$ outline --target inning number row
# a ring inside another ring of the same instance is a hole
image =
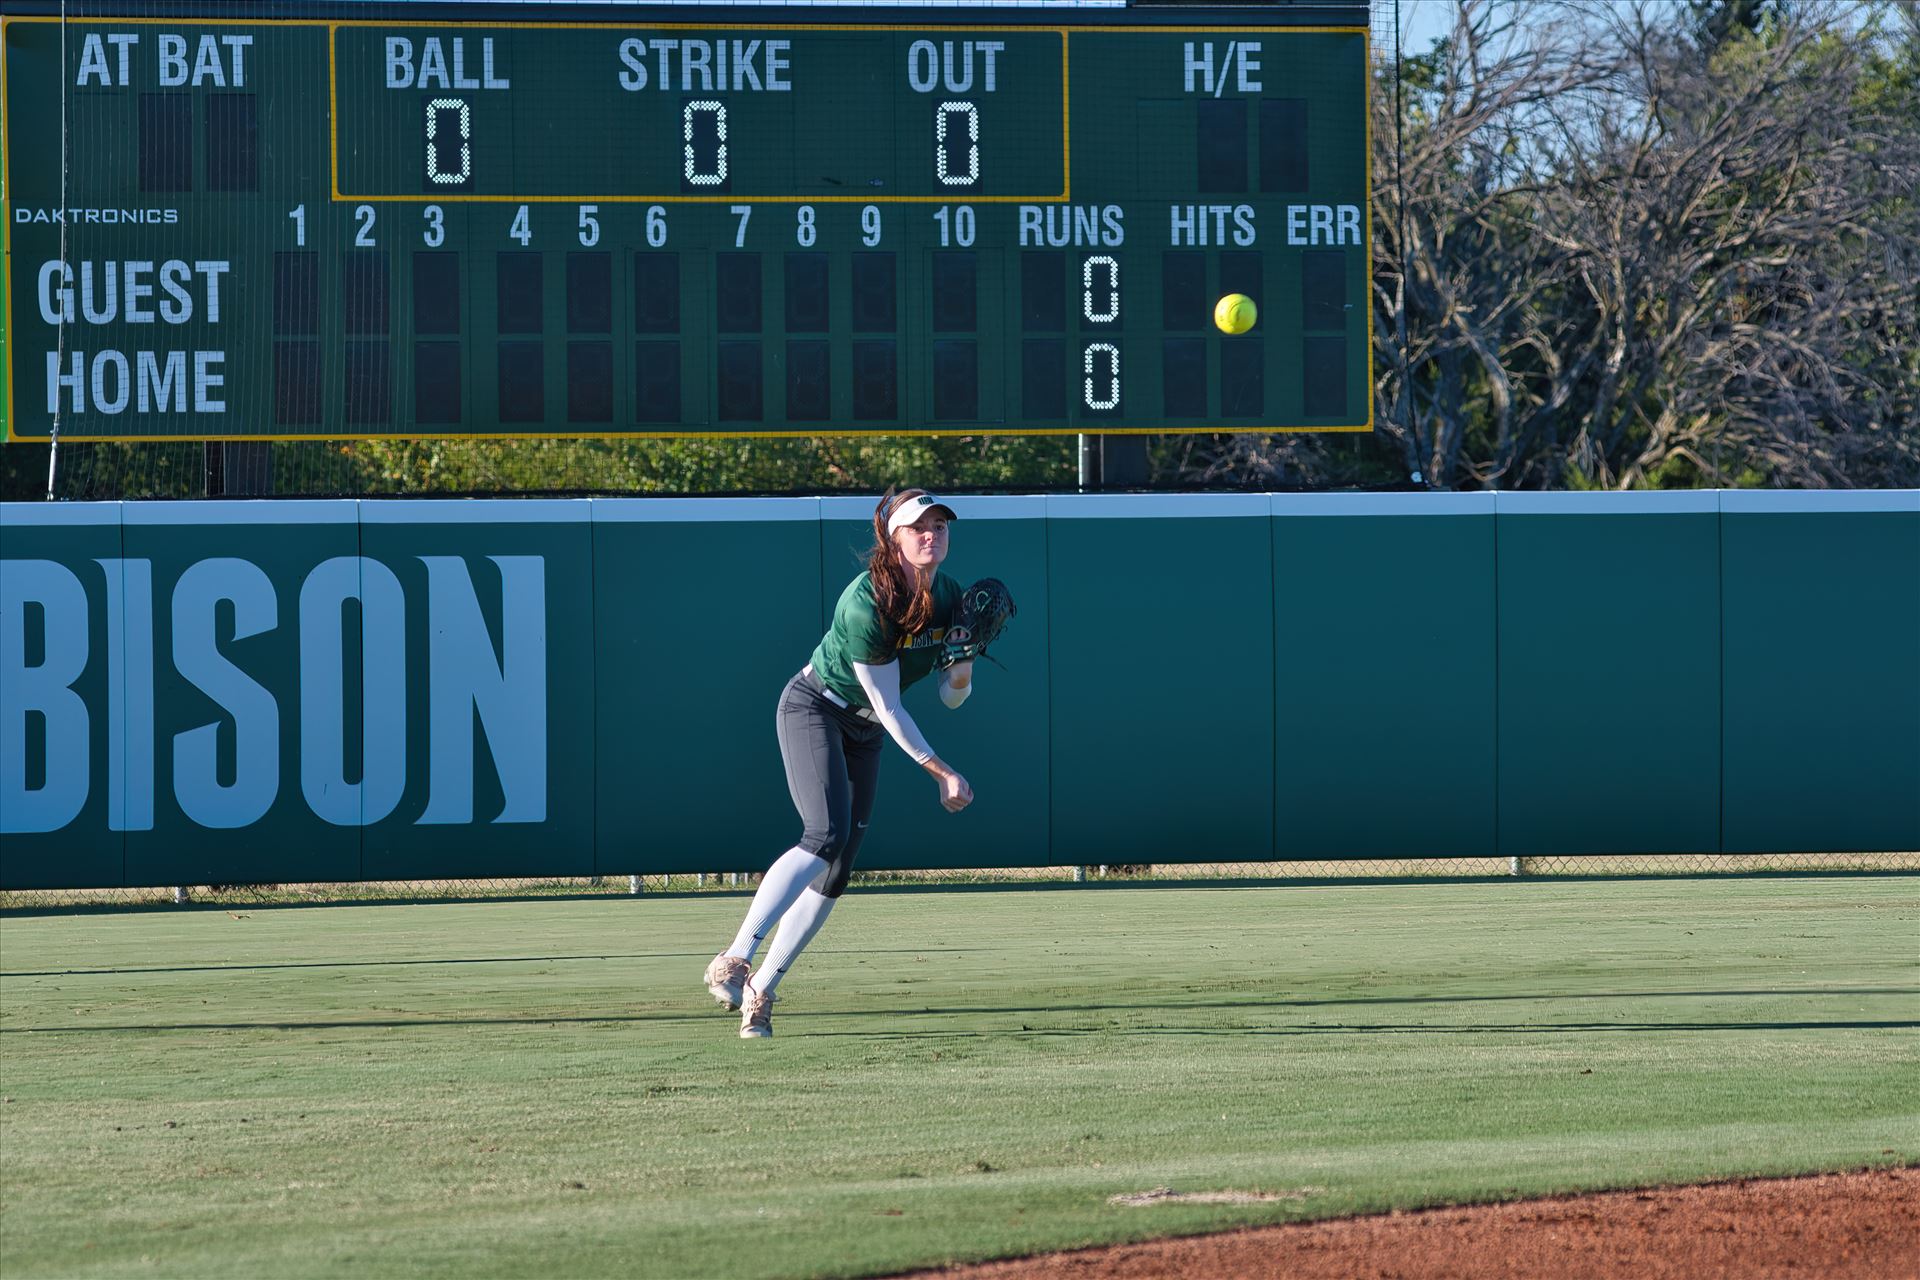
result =
[[[940,247],[973,247],[977,233],[977,218],[971,205],[941,206],[930,215],[938,228]],[[373,205],[364,203],[354,206],[354,247],[370,248],[378,245],[378,212]],[[794,241],[803,248],[815,245],[818,234],[818,216],[814,205],[802,204],[795,211]],[[445,242],[445,214],[440,204],[423,207],[421,235],[425,246],[438,247]],[[660,249],[668,244],[668,220],[666,207],[652,204],[645,213],[645,233],[648,246]],[[580,204],[576,234],[580,244],[591,248],[600,240],[599,204]],[[882,244],[884,215],[878,205],[868,204],[860,212],[861,243],[870,248]],[[534,239],[528,205],[521,203],[510,220],[506,235],[526,247]],[[754,207],[748,203],[729,206],[730,214],[736,219],[734,248],[744,247]],[[307,246],[307,207],[304,203],[288,211],[296,247]]]

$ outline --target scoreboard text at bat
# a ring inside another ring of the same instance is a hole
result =
[[[817,12],[754,10],[758,24],[462,24],[413,8],[398,22],[69,21],[31,17],[4,20],[9,201],[8,437],[101,439],[422,436],[1366,430],[1370,428],[1365,27],[1246,26],[1246,11],[1161,11],[1125,26],[1061,26],[1058,10],[899,26],[819,22]],[[1258,323],[1238,337],[1213,328],[1215,301],[1238,292],[1257,303]],[[58,116],[65,97],[70,162],[62,205]]]

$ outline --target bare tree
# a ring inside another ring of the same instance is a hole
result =
[[[1536,211],[1560,179],[1565,122],[1595,115],[1600,91],[1620,72],[1621,55],[1590,39],[1591,15],[1584,5],[1462,0],[1451,32],[1431,54],[1409,63],[1404,109],[1383,92],[1374,96],[1376,138],[1396,139],[1394,111],[1405,109],[1397,134],[1404,146],[1375,156],[1375,307],[1391,324],[1377,327],[1377,422],[1405,454],[1406,465],[1440,488],[1494,481],[1485,460],[1510,454],[1564,408],[1569,386],[1583,378],[1591,357],[1567,356],[1567,335],[1552,292],[1579,251],[1535,234]]]
[[[1533,232],[1560,256],[1553,302],[1555,360],[1527,379],[1521,395],[1554,411],[1535,414],[1475,467],[1477,479],[1505,485],[1576,482],[1611,487],[1750,480],[1807,487],[1894,480],[1916,475],[1915,388],[1910,357],[1920,249],[1912,221],[1913,192],[1920,187],[1920,137],[1909,101],[1902,112],[1861,92],[1873,37],[1832,6],[1801,3],[1761,37],[1732,40],[1707,57],[1669,26],[1670,14],[1643,5],[1596,11],[1599,33],[1622,55],[1610,82],[1577,113],[1552,110],[1562,171],[1534,204]]]
[[[1420,474],[1434,487],[1640,487],[1734,484],[1849,486],[1920,484],[1920,10],[1909,4],[1841,4],[1818,0],[1701,0],[1687,9],[1648,0],[1459,0],[1448,37],[1376,85],[1373,231],[1376,439],[1368,478],[1327,437],[1189,437],[1160,446],[1161,472],[1192,482],[1309,485]]]

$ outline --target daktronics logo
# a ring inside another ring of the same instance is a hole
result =
[[[426,803],[415,824],[471,824],[475,813],[476,721],[497,772],[502,804],[492,823],[544,823],[548,806],[548,685],[545,557],[486,556],[498,570],[501,604],[498,646],[486,622],[465,557],[418,556],[425,573],[424,669],[408,670],[407,597],[395,570],[375,559],[350,555],[323,560],[305,576],[294,601],[282,602],[266,571],[244,558],[209,558],[187,566],[157,607],[151,559],[98,559],[86,575],[51,559],[8,559],[0,583],[0,834],[60,831],[80,815],[95,787],[103,787],[109,830],[152,830],[162,735],[171,735],[171,794],[188,820],[214,830],[248,827],[272,810],[281,788],[282,716],[296,718],[299,786],[309,810],[334,826],[364,826],[393,814],[419,761],[408,757],[408,681],[427,683]],[[270,690],[229,656],[284,625],[296,629],[296,686]],[[156,663],[162,661],[225,714],[173,712],[188,723],[159,723],[167,713],[156,707]],[[363,670],[359,701],[359,781],[347,778],[347,672]],[[105,664],[106,707],[91,707],[74,687],[93,664]],[[156,653],[156,607],[167,609],[170,652]],[[106,778],[95,777],[91,764],[103,735]],[[89,653],[92,634],[104,634],[106,653]],[[104,617],[95,616],[89,585],[104,604]]]
[[[180,221],[178,209],[172,208],[125,209],[121,208],[16,208],[13,221],[17,224],[75,224],[84,223],[108,225],[173,225]]]

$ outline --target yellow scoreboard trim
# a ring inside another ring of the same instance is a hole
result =
[[[0,376],[5,382],[6,420],[0,428],[0,444],[13,441],[14,417],[13,352],[17,339],[12,316],[12,271],[10,233],[12,221],[12,186],[10,178],[11,145],[8,127],[5,28],[13,19],[0,16],[0,217],[5,223],[0,229],[0,291],[4,292],[5,341],[0,343]]]
[[[1256,33],[1279,35],[1317,33],[1358,34],[1367,42],[1370,34],[1366,27],[1175,27],[1167,26],[995,27],[990,24],[816,24],[678,23],[648,24],[535,22],[506,24],[514,29],[600,30],[625,28],[672,31],[954,31],[1052,32],[1060,37],[1062,65],[1062,192],[1045,195],[972,195],[967,204],[1071,202],[1070,87],[1070,40],[1073,33],[1221,34]],[[532,203],[738,203],[746,200],[767,203],[950,203],[958,192],[919,196],[825,195],[760,195],[733,193],[722,195],[470,195],[426,193],[417,194],[365,195],[342,193],[339,187],[336,34],[341,27],[497,29],[503,24],[468,21],[428,22],[389,22],[359,19],[328,22],[329,130],[333,202]]]
[[[1365,141],[1365,162],[1363,168],[1363,198],[1367,212],[1364,240],[1366,269],[1363,275],[1367,329],[1366,349],[1368,373],[1366,387],[1367,419],[1363,430],[1373,431],[1375,418],[1374,313],[1372,290],[1372,193],[1373,151],[1371,127],[1371,93],[1372,71],[1370,30],[1362,28],[1360,32],[1366,71],[1362,83],[1362,110]]]
[[[1111,427],[1088,433],[1081,428],[980,426],[846,430],[819,430],[811,423],[806,430],[776,431],[703,430],[600,432],[478,432],[456,433],[416,432],[305,434],[159,435],[62,437],[62,444],[123,443],[254,443],[342,441],[349,442],[435,440],[562,440],[605,441],[776,439],[804,440],[817,439],[892,438],[908,439],[1013,436],[1216,434],[1322,434],[1370,432],[1373,428],[1369,423],[1335,426],[1211,425],[1203,428]],[[45,443],[46,437],[15,438],[18,443]]]
[[[343,193],[339,186],[336,34],[340,27],[506,29],[501,23],[466,21],[432,22],[387,22],[360,19],[328,22],[329,130],[333,202],[528,203],[846,203],[951,203],[959,192],[921,196],[716,194],[712,195],[603,195],[595,194],[527,195],[396,194],[368,195]],[[1062,192],[1048,195],[967,195],[967,204],[1064,202],[1071,200],[1071,166],[1069,142],[1068,29],[1053,27],[994,27],[984,24],[964,26],[948,25],[677,23],[653,24],[536,22],[506,24],[513,29],[594,30],[623,29],[678,31],[985,31],[1052,32],[1060,37],[1062,70]]]
[[[873,438],[884,437],[941,438],[981,435],[1065,435],[1082,433],[1078,430],[984,425],[958,428],[830,431],[636,431],[613,433],[554,432],[168,435],[88,435],[68,438],[70,443],[219,442],[542,439],[616,440]],[[1358,34],[1371,67],[1370,29],[1366,27],[1240,27],[1090,26],[1071,28],[989,28],[981,24],[880,25],[876,24],[682,24],[655,25],[645,29],[814,30],[823,29],[970,31],[985,29],[1053,30],[1062,36],[1063,174],[1067,191],[1071,189],[1068,86],[1071,32],[1207,34],[1254,32],[1279,35],[1294,33]],[[328,30],[329,121],[333,200],[447,203],[459,201],[576,202],[587,197],[430,196],[341,196],[338,187],[334,34],[340,26],[496,26],[500,24],[391,22],[373,20],[259,19],[236,21],[213,18],[114,17],[71,20],[147,24],[246,26],[326,26]],[[52,437],[21,437],[16,432],[12,349],[16,340],[12,314],[10,141],[4,30],[15,22],[59,23],[59,16],[0,16],[0,177],[5,199],[0,201],[0,244],[8,269],[4,283],[6,328],[5,369],[7,418],[0,442],[39,443]],[[1374,311],[1369,283],[1367,302],[1367,418],[1363,424],[1332,426],[1210,425],[1204,428],[1112,427],[1092,434],[1137,435],[1161,434],[1336,433],[1371,432],[1374,428]],[[935,202],[938,197],[742,197],[730,194],[724,197],[592,197],[597,201],[708,202],[750,200],[766,202]],[[1372,139],[1369,75],[1362,82],[1362,107],[1367,153],[1363,172],[1367,210],[1365,244],[1370,282],[1372,254]],[[514,23],[514,27],[605,29],[630,23]],[[974,203],[1028,201],[1028,197],[974,197]]]

